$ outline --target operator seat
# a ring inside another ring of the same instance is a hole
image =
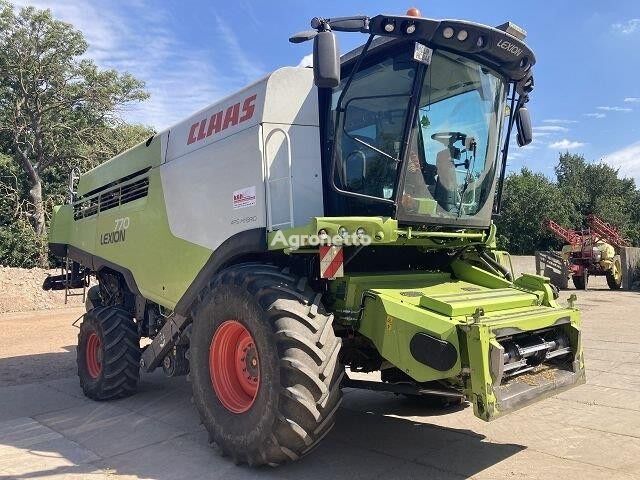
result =
[[[344,134],[341,141],[342,148],[339,159],[342,164],[342,179],[346,189],[358,193],[379,197],[383,196],[384,188],[392,186],[388,179],[394,179],[396,164],[383,157],[373,149],[362,144],[355,139],[359,140],[378,149],[377,140],[363,135],[354,134],[352,138]]]
[[[457,208],[458,201],[457,197],[458,191],[456,172],[449,149],[442,149],[437,155],[436,160],[437,178],[434,196],[440,206],[446,210],[451,211]]]

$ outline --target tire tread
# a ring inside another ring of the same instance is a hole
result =
[[[139,362],[141,354],[137,330],[130,314],[126,311],[120,308],[109,306],[97,306],[85,314],[85,321],[96,323],[98,328],[102,329],[104,350],[102,365],[102,377],[99,390],[95,388],[95,383],[82,375],[84,361],[78,349],[77,363],[81,386],[85,395],[89,398],[101,401],[121,398],[131,395],[136,392],[140,373]],[[81,328],[78,338],[79,345],[83,340],[83,332]]]
[[[198,297],[199,301],[191,311],[192,318],[197,318],[199,308],[206,306],[207,298],[218,285],[240,286],[248,291],[258,303],[269,322],[275,337],[280,358],[279,362],[281,383],[280,398],[271,436],[267,441],[252,450],[231,452],[223,444],[222,439],[212,438],[222,452],[241,464],[274,466],[296,460],[312,450],[333,426],[336,412],[341,402],[340,382],[344,375],[344,369],[339,360],[340,340],[336,337],[332,327],[333,315],[326,313],[321,305],[321,296],[310,287],[306,279],[293,276],[288,270],[269,265],[252,263],[229,267],[214,278]],[[200,411],[202,423],[207,421]]]

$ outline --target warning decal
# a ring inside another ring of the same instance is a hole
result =
[[[320,246],[320,250],[319,254],[320,258],[320,270],[322,278],[336,278],[344,276],[343,258],[343,248],[340,246]]]

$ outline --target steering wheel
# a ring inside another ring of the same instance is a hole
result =
[[[441,143],[447,147],[452,146],[455,142],[459,140],[464,143],[467,137],[467,135],[461,132],[438,132],[431,135],[431,138]]]

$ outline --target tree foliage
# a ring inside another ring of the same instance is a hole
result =
[[[27,243],[37,237],[37,250],[45,242],[48,216],[53,204],[61,202],[65,197],[67,173],[74,167],[85,170],[147,138],[153,131],[147,127],[126,124],[118,117],[122,107],[130,102],[141,101],[147,98],[143,83],[126,73],[101,69],[86,56],[88,46],[82,33],[69,24],[53,18],[50,11],[26,7],[17,12],[10,4],[0,0],[0,152],[7,156],[0,158],[0,187],[9,197],[0,201],[0,241],[23,236]],[[15,264],[17,256],[9,256],[6,249],[0,249],[0,263]],[[45,266],[48,257],[41,253],[39,263]]]
[[[513,254],[528,254],[534,249],[552,249],[559,247],[559,241],[542,227],[542,223],[547,219],[551,219],[561,224],[567,224],[569,220],[570,204],[558,189],[556,185],[541,173],[535,173],[525,168],[518,174],[511,174],[507,177],[503,194],[503,205],[501,215],[497,223],[500,246]]]
[[[619,178],[617,170],[604,163],[590,163],[581,155],[562,153],[555,168],[556,182],[539,173],[535,174],[526,169],[509,175],[505,182],[503,210],[500,218],[497,223],[501,247],[518,254],[529,254],[537,250],[546,250],[560,247],[563,243],[541,225],[545,219],[551,219],[564,226],[579,230],[586,227],[586,217],[590,214],[594,214],[615,226],[635,245],[640,244],[640,211],[637,207],[640,201],[640,194],[633,179]]]
[[[586,226],[584,220],[587,215],[594,214],[619,228],[622,233],[636,244],[640,243],[640,212],[637,207],[640,196],[633,179],[618,177],[618,170],[604,163],[590,163],[581,155],[574,155],[565,153],[560,155],[558,164],[555,169],[558,187],[562,194],[571,202],[572,208],[570,222],[575,228]]]

